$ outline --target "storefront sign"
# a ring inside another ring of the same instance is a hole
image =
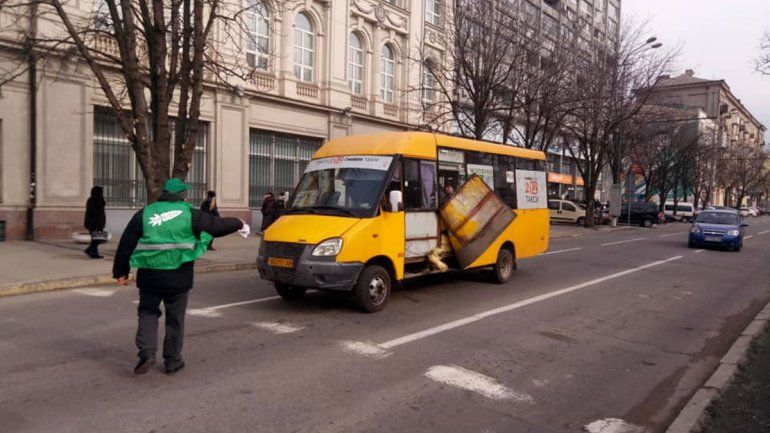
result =
[[[546,178],[546,173],[538,171],[516,170],[517,209],[539,209],[547,207]]]
[[[467,164],[467,172],[468,176],[475,174],[482,178],[487,185],[488,185],[490,189],[494,190],[494,172],[492,166],[485,165]]]

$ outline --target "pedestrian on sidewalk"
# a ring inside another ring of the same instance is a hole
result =
[[[218,217],[220,216],[216,203],[216,193],[213,191],[207,191],[207,198],[201,203],[200,210],[210,215]],[[214,251],[215,249],[213,246],[213,239],[209,245],[208,250]]]
[[[84,228],[89,231],[91,237],[90,246],[84,251],[91,259],[100,259],[105,258],[98,253],[98,245],[106,239],[103,231],[106,225],[105,200],[103,196],[103,186],[92,186],[91,193],[86,203],[86,209],[84,221]]]
[[[278,204],[272,192],[268,192],[264,194],[261,210],[262,215],[261,232],[263,233],[278,217]]]
[[[160,304],[164,304],[166,314],[163,353],[166,374],[172,374],[185,367],[181,354],[183,345],[184,323],[189,291],[193,287],[194,261],[204,254],[213,237],[220,237],[239,231],[248,231],[248,225],[236,218],[219,218],[194,208],[185,202],[185,195],[189,187],[179,179],[171,178],[164,183],[162,193],[156,202],[145,207],[134,215],[123,234],[114,260],[113,275],[121,286],[126,286],[130,268],[137,268],[136,283],[139,290],[138,327],[136,338],[139,360],[134,370],[134,374],[144,374],[154,365],[157,347],[158,319],[161,315]]]

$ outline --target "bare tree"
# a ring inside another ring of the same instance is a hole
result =
[[[578,44],[579,55],[576,59],[576,78],[574,84],[570,85],[573,105],[564,125],[570,144],[566,147],[576,161],[578,170],[584,182],[587,205],[586,225],[590,227],[593,223],[594,198],[600,174],[608,163],[613,163],[613,177],[619,179],[621,170],[619,161],[625,160],[627,149],[619,138],[622,132],[632,120],[640,114],[650,99],[650,92],[637,92],[654,85],[659,76],[670,69],[677,50],[658,51],[653,48],[659,47],[653,38],[644,39],[646,24],[622,26],[620,39],[616,47],[612,47],[583,43]]]
[[[760,53],[758,57],[754,60],[755,68],[759,72],[764,75],[770,75],[770,31],[766,31],[760,41]]]
[[[770,156],[764,149],[740,143],[733,146],[724,153],[718,163],[718,168],[720,184],[724,186],[728,192],[728,206],[740,207],[746,197],[760,190],[770,176],[770,170],[768,166]]]
[[[242,60],[238,55],[243,45],[249,43],[256,18],[264,9],[261,2],[238,3],[221,0],[97,0],[91,12],[78,9],[80,3],[63,0],[7,0],[6,7],[23,11],[30,2],[36,6],[35,15],[26,16],[30,22],[45,21],[46,32],[33,33],[19,28],[21,47],[27,49],[26,55],[46,56],[46,63],[69,61],[85,62],[107,100],[126,138],[131,144],[144,177],[149,200],[153,201],[161,191],[162,183],[170,176],[185,179],[188,173],[195,138],[199,131],[201,107],[205,86],[228,85],[230,78],[247,80],[254,71],[254,65]]]

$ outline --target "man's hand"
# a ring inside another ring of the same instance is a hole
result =
[[[117,282],[119,286],[127,286],[128,282],[128,276],[125,276],[117,278]]]

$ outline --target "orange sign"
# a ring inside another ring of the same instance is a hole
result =
[[[550,183],[555,183],[567,185],[573,185],[573,178],[571,175],[559,173],[549,172],[547,176],[547,181]],[[577,177],[576,181],[576,185],[580,186],[584,186],[584,183],[582,177]]]

